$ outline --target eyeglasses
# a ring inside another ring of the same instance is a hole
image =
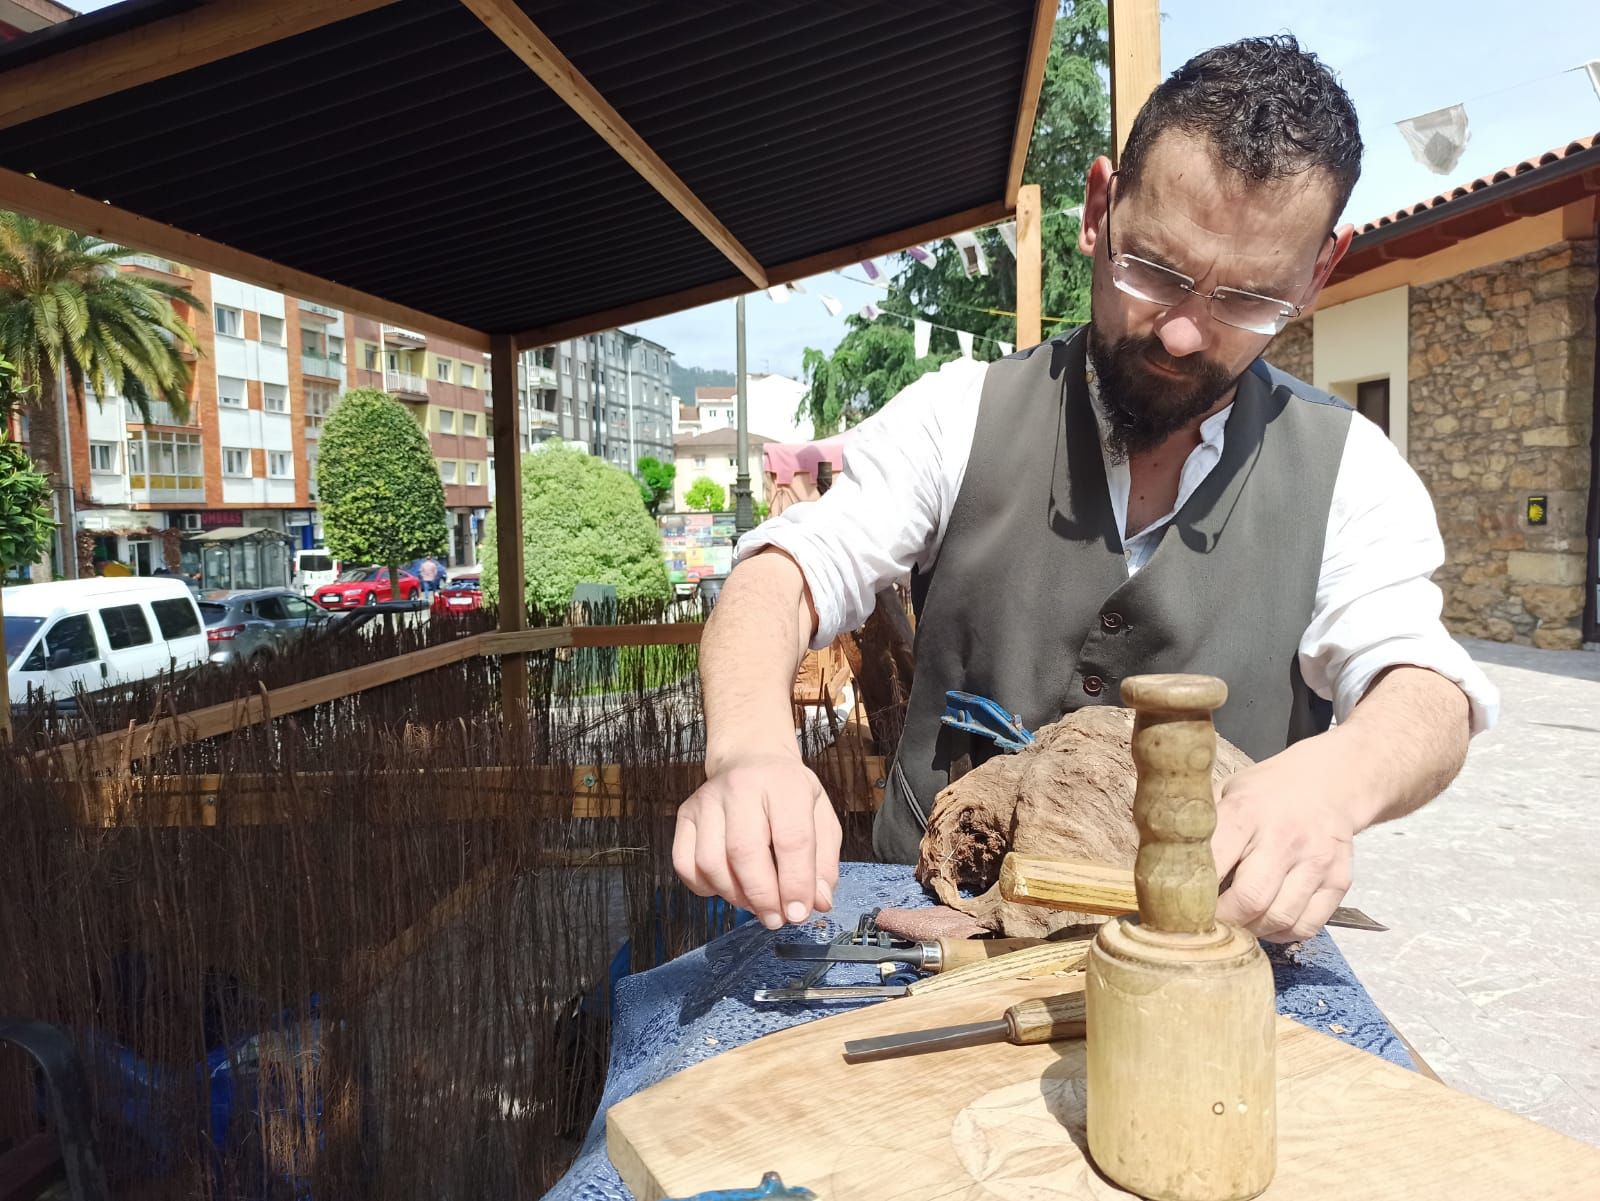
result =
[[[1130,254],[1115,252],[1112,246],[1111,215],[1114,197],[1107,197],[1107,246],[1113,284],[1122,292],[1136,299],[1165,308],[1181,305],[1188,295],[1205,301],[1210,316],[1223,324],[1257,334],[1274,335],[1282,331],[1290,320],[1300,315],[1304,307],[1284,300],[1229,287],[1218,287],[1208,294],[1196,290],[1194,279],[1171,269]],[[1110,182],[1113,187],[1117,176],[1114,172]]]

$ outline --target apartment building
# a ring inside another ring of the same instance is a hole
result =
[[[664,462],[672,462],[673,446],[671,379],[672,354],[666,347],[635,334],[614,330],[524,352],[520,363],[519,402],[523,449],[554,438],[579,447],[631,473],[639,459],[652,456]]]
[[[807,388],[801,381],[775,373],[753,373],[746,376],[748,428],[769,440],[781,442],[805,442],[813,439],[813,427],[809,417],[798,416]],[[674,432],[681,436],[693,436],[736,426],[736,388],[731,386],[701,386],[696,388],[692,404],[679,404],[674,410]]]
[[[484,351],[352,314],[353,346],[351,386],[383,389],[410,407],[427,434],[443,481],[449,533],[449,561],[452,566],[476,564],[478,545],[491,502],[491,438],[490,363]]]
[[[77,528],[91,537],[95,562],[124,564],[140,575],[177,563],[185,573],[201,572],[206,585],[228,587],[286,582],[291,547],[316,545],[320,535],[314,503],[315,445],[320,421],[346,384],[343,314],[262,288],[190,268],[156,256],[136,255],[125,261],[126,270],[185,284],[206,307],[204,313],[178,308],[195,332],[200,353],[189,356],[194,375],[188,414],[182,418],[162,402],[152,405],[148,420],[122,397],[88,397],[68,407]]]

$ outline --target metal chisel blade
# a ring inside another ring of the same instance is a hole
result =
[[[789,960],[824,960],[836,962],[858,962],[869,963],[892,962],[918,962],[921,958],[921,948],[916,946],[891,947],[794,942],[777,944],[772,948],[778,958]]]
[[[771,988],[757,990],[753,995],[753,1000],[759,1003],[771,1003],[805,1001],[848,1000],[871,999],[907,996],[909,991],[906,986],[890,985],[828,986],[804,988]]]
[[[1008,1042],[1009,1024],[1002,1019],[850,1041],[844,1044],[844,1059],[849,1063],[860,1063],[912,1054]]]
[[[1328,926],[1383,932],[1390,928],[1371,918],[1360,909],[1352,907],[1338,907],[1326,922]]]

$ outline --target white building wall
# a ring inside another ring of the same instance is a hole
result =
[[[1354,406],[1357,399],[1356,385],[1383,377],[1389,380],[1389,436],[1402,455],[1406,455],[1408,442],[1409,323],[1409,287],[1403,286],[1317,311],[1313,326],[1313,386],[1336,395]]]
[[[722,486],[726,497],[726,507],[731,511],[734,504],[733,488],[738,472],[730,448],[693,448],[680,445],[675,449],[674,508],[678,513],[691,511],[685,500],[687,493],[697,479],[705,477]],[[766,503],[766,482],[760,447],[751,446],[749,464],[750,484],[753,504]],[[706,459],[704,466],[696,466],[697,455]]]

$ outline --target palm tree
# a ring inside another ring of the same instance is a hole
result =
[[[174,304],[201,311],[205,308],[185,286],[122,271],[118,264],[134,251],[17,213],[0,210],[0,355],[16,366],[13,394],[30,405],[30,453],[51,482],[59,504],[63,490],[62,462],[66,431],[60,428],[57,388],[63,373],[74,396],[82,398],[86,386],[96,397],[123,396],[148,423],[154,401],[164,401],[181,421],[187,417],[192,372],[183,352],[196,349],[195,335]],[[75,531],[66,530],[62,538],[63,559],[76,555]]]

